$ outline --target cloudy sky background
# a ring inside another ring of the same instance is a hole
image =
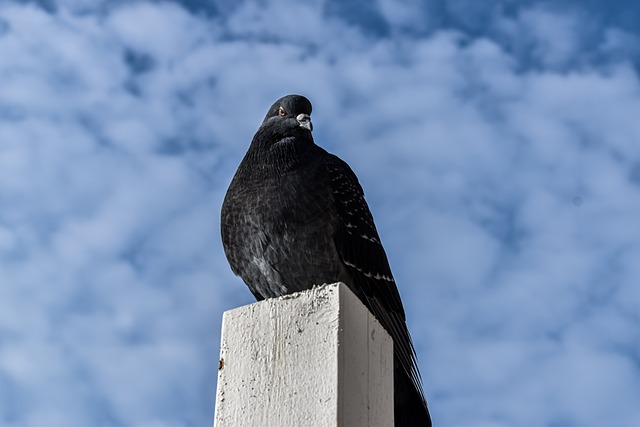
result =
[[[207,426],[212,424],[221,312],[253,301],[251,295],[226,264],[219,237],[219,211],[226,186],[269,105],[282,94],[301,93],[312,99],[315,142],[346,160],[360,177],[404,300],[434,421],[440,425],[640,425],[640,164],[639,3],[628,1],[372,1],[190,1],[178,2],[70,0],[26,1],[0,1],[0,425],[35,426],[160,425]]]

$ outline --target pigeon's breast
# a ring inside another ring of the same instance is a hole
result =
[[[347,272],[337,252],[334,240],[337,224],[337,215],[333,197],[326,182],[327,178],[320,166],[310,165],[306,167],[256,179],[246,180],[238,191],[242,195],[233,198],[234,226],[239,231],[233,234],[234,241],[229,244],[244,253],[238,259],[237,272],[253,290],[268,298],[303,290],[320,284],[347,280]]]

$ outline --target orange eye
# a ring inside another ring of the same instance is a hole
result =
[[[282,107],[280,107],[278,112],[279,116],[283,117],[287,114],[284,108]]]

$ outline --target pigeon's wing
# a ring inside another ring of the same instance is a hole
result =
[[[421,381],[416,367],[415,352],[405,321],[405,315],[399,293],[392,275],[386,254],[382,245],[369,208],[364,198],[364,192],[355,174],[347,164],[336,156],[330,154],[327,158],[326,163],[339,221],[335,239],[336,246],[342,261],[347,267],[358,290],[362,290],[369,309],[393,338],[396,355],[407,374],[412,380],[417,390],[421,392]]]

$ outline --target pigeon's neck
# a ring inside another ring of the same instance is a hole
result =
[[[271,140],[266,144],[262,144],[254,140],[246,156],[253,172],[258,175],[279,174],[288,172],[303,167],[311,161],[313,149],[316,147],[312,140],[298,137],[291,136],[282,138],[278,140]]]

